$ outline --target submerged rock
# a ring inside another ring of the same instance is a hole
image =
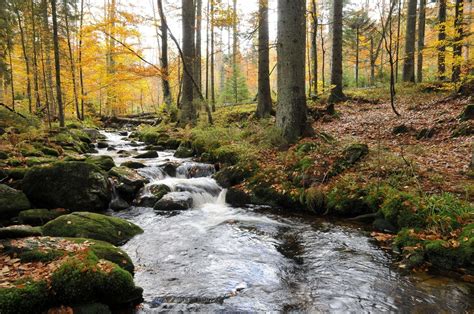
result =
[[[25,194],[21,191],[16,190],[4,184],[0,184],[0,219],[10,218],[16,216],[20,212],[27,209],[31,208],[31,204]]]
[[[191,193],[187,192],[172,192],[167,194],[157,202],[154,206],[154,210],[165,211],[186,210],[191,208],[193,205],[193,199]]]
[[[175,162],[169,162],[165,164],[161,166],[160,166],[167,175],[171,177],[176,177],[177,172],[177,168],[178,168],[180,164]]]
[[[139,169],[144,168],[147,166],[142,163],[134,161],[126,161],[119,166],[124,167],[126,167],[132,169]]]
[[[23,180],[23,190],[30,200],[37,206],[48,208],[64,208],[74,211],[84,210],[95,211],[107,210],[111,197],[111,191],[109,181],[100,168],[94,165],[82,162],[59,162],[47,167],[34,168],[27,172]]]
[[[143,232],[141,228],[134,224],[123,219],[99,214],[84,212],[77,212],[59,217],[49,222],[43,226],[43,234],[47,236],[66,237],[88,238],[105,241],[117,245],[123,244],[135,236]]]

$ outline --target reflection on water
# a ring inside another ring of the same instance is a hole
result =
[[[140,171],[150,174],[151,184],[165,184],[175,191],[189,191],[194,197],[194,209],[176,214],[159,215],[150,208],[135,208],[115,214],[128,219],[141,226],[146,231],[128,242],[123,248],[132,258],[136,266],[135,282],[144,289],[145,303],[140,311],[146,313],[162,311],[241,311],[368,312],[465,312],[473,310],[472,285],[445,278],[416,275],[403,275],[391,266],[391,256],[379,248],[367,237],[365,232],[354,227],[318,220],[313,217],[282,216],[253,208],[231,208],[224,203],[224,193],[211,178],[207,177],[214,170],[207,165],[184,164],[178,172],[178,178],[169,177],[163,172],[154,169],[168,160],[181,163],[185,161],[172,158],[171,152],[160,152],[160,157],[152,160],[140,160],[149,166]],[[123,149],[132,149],[119,137],[106,133],[110,143]],[[200,175],[186,175],[193,170]],[[118,155],[107,153],[118,160]]]

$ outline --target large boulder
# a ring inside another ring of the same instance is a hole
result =
[[[245,179],[251,175],[251,170],[247,167],[237,164],[237,165],[226,167],[219,171],[213,177],[221,187],[227,188],[242,183]]]
[[[158,154],[156,151],[149,151],[142,153],[135,156],[134,158],[139,159],[147,159],[158,158],[159,155]]]
[[[6,227],[0,228],[0,239],[8,239],[23,238],[35,236],[41,236],[42,234],[42,230],[38,227],[34,227],[27,225],[14,225]]]
[[[139,169],[144,168],[147,166],[142,163],[134,161],[126,161],[119,166],[124,167],[126,167],[132,169]]]
[[[65,215],[70,213],[66,210],[62,209],[31,209],[25,210],[20,212],[18,216],[19,220],[21,223],[33,226],[41,226],[50,221],[60,216]]]
[[[130,202],[135,198],[138,192],[148,181],[147,179],[142,176],[136,171],[132,169],[125,167],[114,167],[109,171],[109,175],[115,178],[117,182],[116,189],[120,197],[124,199],[125,201]]]
[[[20,191],[14,189],[6,185],[0,184],[0,219],[4,219],[13,217],[17,215],[20,211],[25,210],[31,208],[30,202],[24,193]]]
[[[32,202],[39,207],[52,208],[64,208],[74,211],[86,210],[91,211],[101,211],[107,209],[111,198],[111,191],[109,182],[107,177],[97,166],[82,162],[59,162],[47,167],[34,168],[27,172],[23,180],[23,189],[25,193]]]
[[[190,192],[171,192],[162,197],[154,206],[154,209],[160,211],[166,211],[185,210],[190,209],[193,205],[193,199]]]
[[[49,222],[43,226],[43,234],[47,236],[64,237],[89,238],[108,242],[117,245],[123,244],[136,235],[144,232],[141,228],[134,224],[123,219],[94,213],[84,212],[77,212],[67,215],[61,216]]]
[[[177,149],[174,155],[174,157],[179,158],[189,158],[194,156],[195,154],[194,149],[192,148],[190,143],[184,142],[180,144],[180,145]]]
[[[234,187],[232,187],[227,190],[225,199],[226,203],[227,203],[233,206],[243,206],[251,203],[251,198],[249,194],[242,190]]]
[[[112,157],[104,155],[99,155],[101,156],[92,156],[88,157],[85,161],[87,163],[93,164],[105,171],[108,171],[114,167],[115,167],[115,163]]]

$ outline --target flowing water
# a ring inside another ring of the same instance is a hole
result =
[[[153,184],[166,184],[173,191],[185,191],[193,197],[193,209],[179,212],[156,212],[151,208],[133,207],[129,210],[113,214],[133,221],[144,229],[144,233],[132,239],[122,247],[131,257],[136,267],[135,282],[144,289],[144,302],[139,312],[148,313],[167,311],[243,312],[270,311],[337,312],[470,312],[474,310],[473,289],[471,285],[451,279],[426,275],[404,275],[393,266],[391,255],[380,248],[367,236],[367,232],[357,227],[318,219],[310,216],[282,215],[268,208],[251,207],[235,208],[225,204],[225,193],[211,177],[214,170],[211,165],[194,163],[188,159],[175,159],[172,151],[159,152],[159,158],[135,160],[131,157],[119,157],[118,151],[123,150],[136,154],[143,152],[144,146],[137,146],[115,133],[104,132],[110,145],[115,146],[115,151],[103,149],[98,153],[112,156],[118,164],[130,160],[141,161],[148,166],[138,171]],[[169,177],[161,167],[170,161],[180,164],[175,177]],[[146,186],[142,194],[149,193]]]

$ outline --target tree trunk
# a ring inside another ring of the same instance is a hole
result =
[[[12,51],[10,50],[8,51],[9,55],[10,74],[10,80],[11,94],[11,98],[12,110],[15,111],[15,98],[14,79],[13,69],[12,56]]]
[[[67,43],[69,58],[69,62],[71,74],[71,78],[73,90],[73,94],[76,113],[77,120],[81,120],[81,116],[79,107],[79,103],[77,89],[76,76],[76,72],[75,63],[71,40],[70,35],[69,20],[69,16],[68,18],[69,13],[67,9],[67,0],[64,0],[63,4],[64,8],[64,12],[63,12],[65,20],[66,39]]]
[[[182,32],[183,40],[182,47],[184,60],[183,61],[183,80],[181,108],[181,124],[195,123],[196,117],[195,108],[193,102],[193,92],[194,88],[193,81],[193,60],[195,56],[194,36],[195,16],[195,10],[193,0],[182,0]]]
[[[107,40],[107,73],[108,83],[106,91],[107,92],[106,99],[106,110],[112,111],[112,115],[115,115],[116,106],[116,94],[114,90],[115,88],[113,85],[113,77],[112,77],[115,73],[115,42],[112,37],[115,37],[115,30],[116,8],[116,0],[111,0],[107,12],[108,18],[108,22],[106,27],[108,27],[108,32],[111,36]]]
[[[398,0],[398,6],[397,29],[396,49],[395,66],[395,81],[398,82],[399,78],[399,71],[400,47],[401,27],[401,20],[402,4],[402,0]]]
[[[20,13],[18,8],[15,8],[15,13],[17,17],[18,25],[19,26],[21,42],[23,55],[25,63],[26,70],[27,90],[28,103],[29,107],[29,112],[32,113],[32,97],[30,71],[30,64],[26,47],[26,44],[25,35],[21,19]]]
[[[403,82],[415,82],[415,51],[416,29],[416,23],[417,15],[416,17],[417,5],[417,0],[408,0],[407,22],[406,26],[405,45],[405,52],[403,70]]]
[[[85,116],[84,115],[84,100],[85,96],[84,87],[83,70],[82,63],[82,49],[83,33],[83,29],[84,7],[84,0],[81,0],[80,5],[80,11],[79,30],[79,34],[78,55],[79,75],[80,85],[80,89],[81,97],[80,101],[81,116],[81,120],[84,120]]]
[[[356,51],[355,70],[355,75],[356,87],[359,87],[359,46],[360,42],[359,37],[359,27],[356,27]]]
[[[39,81],[37,55],[36,32],[36,28],[35,13],[34,4],[33,0],[31,0],[30,3],[31,17],[32,33],[31,40],[32,38],[33,58],[33,84],[34,88],[35,106],[36,112],[39,112],[41,109],[41,103],[39,89]]]
[[[157,0],[158,9],[160,16],[161,23],[160,27],[161,33],[161,59],[162,77],[163,97],[168,110],[170,110],[173,102],[169,80],[169,76],[168,53],[168,30],[166,24],[163,22],[165,18],[161,13],[164,12],[163,7],[162,0]]]
[[[312,83],[311,81],[312,87],[312,92],[316,98],[318,94],[318,65],[317,42],[317,29],[318,25],[317,14],[317,9],[316,0],[312,0],[311,7],[311,61]]]
[[[200,91],[202,87],[202,76],[201,63],[202,59],[201,52],[201,40],[202,18],[202,0],[194,0],[196,8],[196,21],[195,34],[196,34],[195,41],[195,48],[194,71],[194,79]]]
[[[233,78],[232,83],[233,81],[234,101],[236,103],[238,103],[238,75],[237,77],[238,71],[237,59],[238,47],[238,40],[237,33],[238,29],[237,22],[238,24],[237,17],[237,0],[233,0],[233,30],[232,53],[232,66]]]
[[[322,58],[321,73],[322,83],[323,91],[325,88],[326,84],[325,76],[326,78],[325,69],[326,50],[324,43],[323,28],[323,26],[321,26],[320,35]]]
[[[290,142],[296,141],[304,132],[306,125],[306,116],[305,69],[306,24],[305,17],[306,7],[305,0],[278,0],[278,42],[277,47],[278,51],[278,104],[276,118],[276,125],[281,131],[284,138]]]
[[[439,0],[438,23],[438,79],[442,81],[446,79],[445,73],[446,69],[445,61],[446,43],[446,20],[447,0]]]
[[[258,48],[258,92],[257,117],[262,118],[270,116],[271,112],[272,104],[270,87],[269,64],[269,35],[268,4],[268,0],[259,0],[259,11]]]
[[[210,27],[210,18],[209,20],[210,14],[210,2],[212,1],[208,1],[207,4],[206,15],[207,13],[206,26],[206,52],[205,73],[205,94],[206,102],[210,103],[209,102],[209,53],[210,35],[209,31]]]
[[[56,6],[56,0],[50,0],[52,9],[53,31],[53,39],[54,49],[56,80],[56,84],[57,102],[58,106],[60,127],[65,127],[65,120],[62,100],[61,83],[61,78],[60,55],[59,47],[58,30],[57,15]]]
[[[455,19],[454,23],[455,35],[453,47],[453,56],[452,77],[452,81],[455,82],[459,81],[461,72],[462,52],[462,43],[464,34],[463,29],[463,4],[464,6],[463,0],[456,0],[455,9]]]
[[[333,12],[332,45],[332,52],[331,75],[331,84],[333,87],[331,93],[329,97],[328,102],[338,102],[346,98],[343,92],[343,85],[342,49],[342,38],[343,0],[333,0]]]
[[[423,58],[424,42],[425,36],[426,4],[426,0],[420,0],[419,14],[418,29],[418,48],[417,71],[417,81],[422,83],[423,79]]]
[[[47,82],[48,98],[50,101],[50,114],[55,117],[57,113],[56,102],[54,98],[53,83],[53,75],[51,53],[51,36],[50,38],[51,33],[49,25],[48,8],[48,4],[47,0],[42,0],[42,18],[43,32],[43,36],[42,41],[43,39],[46,61],[45,68],[46,66],[46,78]]]
[[[211,31],[211,54],[210,77],[211,99],[211,103],[213,113],[216,109],[215,102],[215,46],[214,39],[215,35],[214,20],[214,0],[208,0],[211,1],[211,27],[210,25]]]

